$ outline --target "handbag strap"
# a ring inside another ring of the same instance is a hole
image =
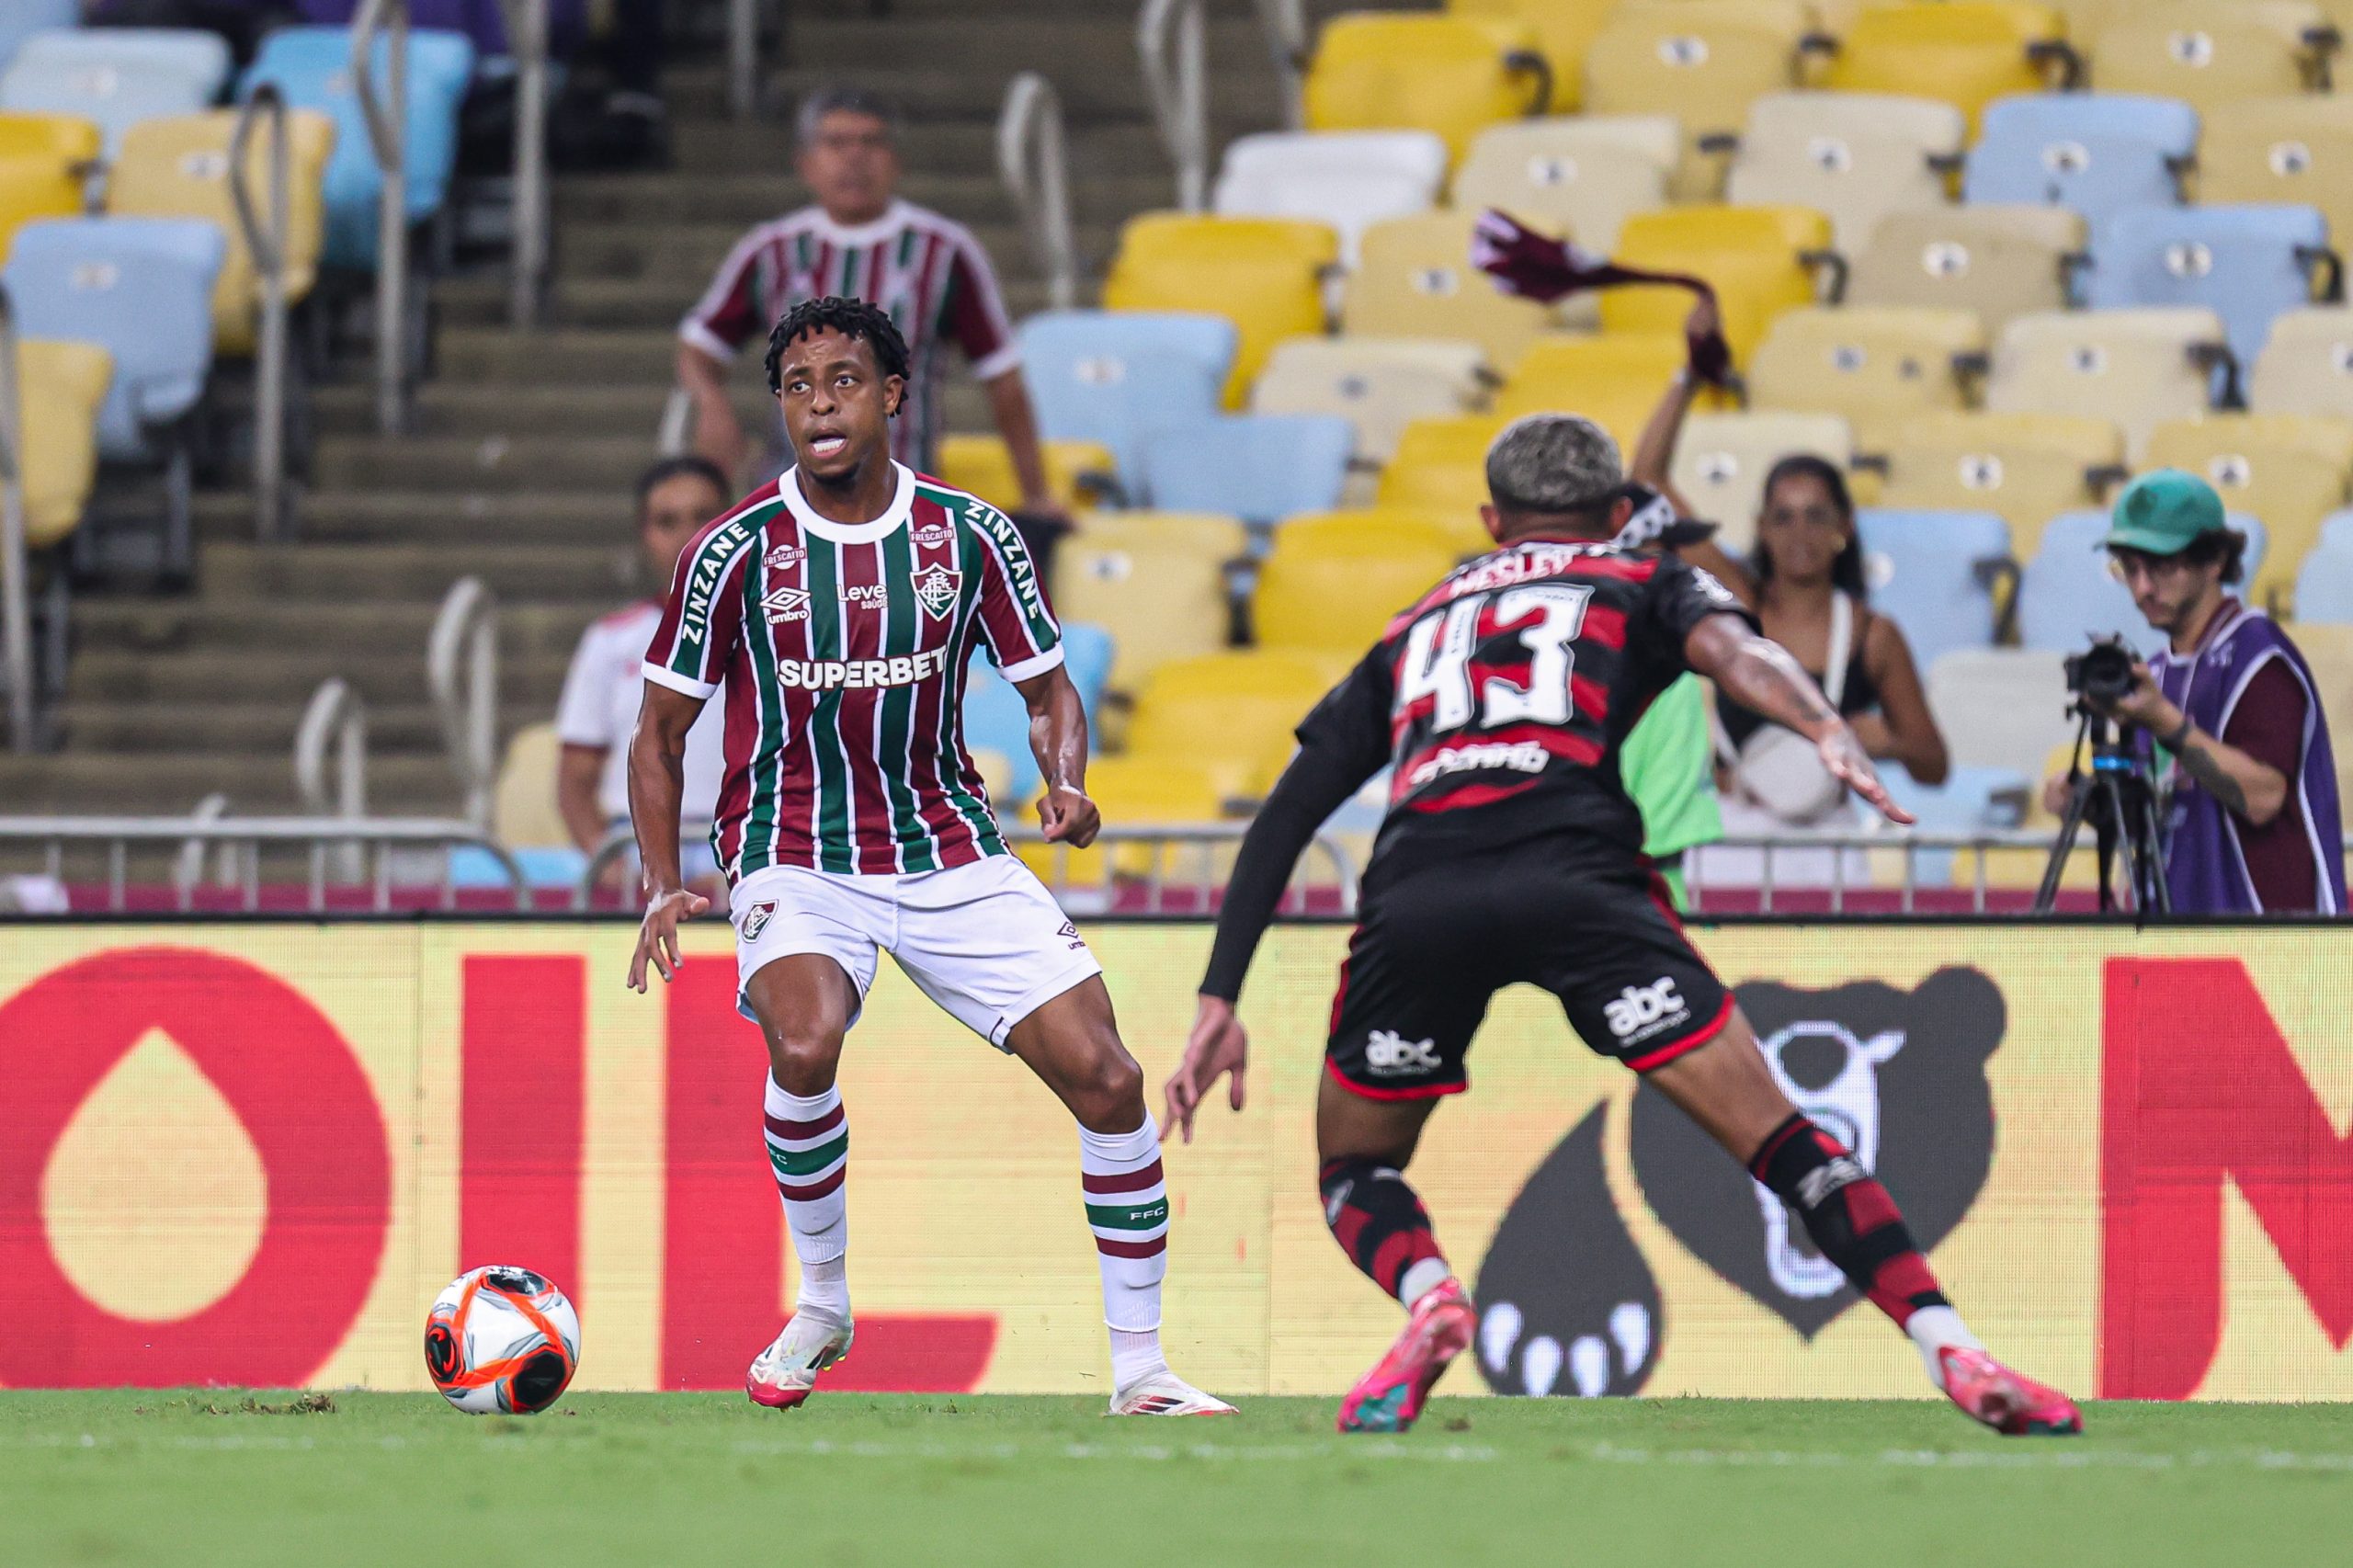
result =
[[[1844,591],[1833,590],[1830,633],[1823,687],[1824,692],[1834,710],[1840,707],[1851,661],[1855,615],[1853,599]]]

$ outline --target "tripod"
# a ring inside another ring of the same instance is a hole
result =
[[[2052,910],[2067,860],[2086,821],[2094,830],[2098,880],[2098,907],[2104,914],[2116,910],[2112,871],[2119,845],[2123,847],[2135,912],[2170,914],[2169,892],[2165,878],[2154,788],[2146,766],[2131,748],[2133,726],[2114,729],[2108,719],[2079,704],[2082,716],[2069,775],[2069,796],[2034,906],[2038,914]],[[2082,763],[2087,744],[2091,758],[2088,771]]]

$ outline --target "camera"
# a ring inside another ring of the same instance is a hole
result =
[[[2110,706],[2130,693],[2135,683],[2135,654],[2121,634],[2096,640],[2082,653],[2067,656],[2063,662],[2063,673],[2068,691],[2080,699],[2103,707]]]

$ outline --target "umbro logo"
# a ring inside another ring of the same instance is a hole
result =
[[[1058,930],[1057,935],[1066,940],[1068,947],[1073,950],[1085,950],[1086,945],[1074,922],[1065,920]]]
[[[1368,1071],[1380,1075],[1394,1075],[1438,1071],[1441,1065],[1434,1040],[1407,1040],[1395,1031],[1375,1029],[1370,1033],[1366,1051]]]
[[[761,603],[765,620],[771,626],[786,622],[807,620],[809,614],[809,593],[797,588],[783,586],[774,590],[763,597]]]

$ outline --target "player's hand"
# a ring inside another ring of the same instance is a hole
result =
[[[709,899],[686,889],[675,889],[654,895],[646,908],[627,981],[631,989],[642,993],[646,992],[649,962],[665,982],[673,981],[682,962],[676,937],[679,921],[701,915],[710,907]]]
[[[1101,826],[1100,812],[1094,801],[1080,790],[1067,785],[1051,786],[1037,807],[1044,838],[1049,842],[1066,842],[1075,848],[1085,848],[1093,843]]]
[[[1229,1001],[1203,994],[1199,1000],[1197,1017],[1181,1062],[1165,1087],[1165,1105],[1163,1141],[1171,1128],[1180,1131],[1184,1142],[1191,1142],[1195,1113],[1219,1077],[1230,1074],[1229,1104],[1235,1112],[1244,1109],[1248,1037]]]
[[[1818,752],[1826,769],[1889,821],[1902,826],[1913,825],[1916,819],[1893,801],[1876,772],[1860,741],[1843,721],[1824,730],[1817,739]]]

